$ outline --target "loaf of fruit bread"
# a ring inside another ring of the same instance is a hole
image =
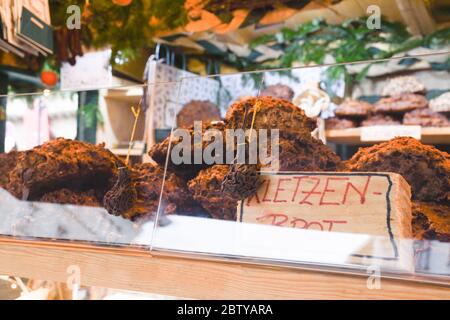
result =
[[[161,214],[173,214],[179,212],[184,208],[188,208],[192,204],[192,200],[187,190],[185,181],[172,172],[166,172],[164,181],[164,168],[158,165],[150,163],[143,163],[135,166],[131,168],[123,167],[119,169],[119,176],[113,188],[107,192],[103,200],[103,205],[110,214],[134,221],[154,217],[159,207]],[[162,199],[159,198],[162,193]],[[161,209],[159,206],[161,201]]]
[[[413,202],[412,212],[413,214],[413,234],[416,239],[421,240],[436,240],[444,242],[450,242],[450,204],[427,202]]]
[[[110,188],[117,179],[118,167],[123,166],[123,162],[102,145],[95,145],[84,142],[61,138],[45,143],[30,150],[22,152],[18,156],[16,165],[9,175],[9,182],[6,189],[19,199],[28,200],[37,200],[43,195],[49,192],[64,188],[75,190],[82,190],[95,189],[100,192],[104,192]]]
[[[226,129],[248,129],[252,127],[256,130],[261,129],[278,129],[281,131],[294,131],[301,132],[305,134],[312,132],[316,127],[316,121],[306,116],[303,110],[288,101],[267,96],[268,97],[257,97],[249,98],[239,102],[234,103],[227,111],[226,118]],[[257,114],[253,117],[255,110]]]
[[[352,171],[377,172],[395,172],[401,174],[411,186],[413,199],[423,201],[446,201],[450,200],[450,154],[439,150],[433,146],[425,145],[413,138],[407,137],[397,137],[387,142],[381,143],[370,147],[360,148],[356,154],[346,163],[347,170]]]
[[[1,153],[0,156],[0,187],[5,189],[9,182],[9,177],[10,173],[15,167],[20,153],[16,151],[12,151],[8,153]]]

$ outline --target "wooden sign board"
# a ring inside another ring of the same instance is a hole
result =
[[[239,204],[238,210],[240,222],[254,223],[327,232],[339,232],[368,235],[367,240],[357,251],[351,253],[349,263],[360,263],[362,258],[365,264],[376,264],[391,261],[390,265],[399,264],[404,268],[411,269],[412,265],[411,195],[410,186],[400,175],[392,173],[338,173],[334,172],[326,173],[294,173],[285,172],[281,173],[262,173],[262,184],[255,195],[246,199]]]

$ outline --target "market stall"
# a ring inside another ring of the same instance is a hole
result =
[[[372,28],[363,12],[350,4],[365,1],[305,1],[298,7],[293,0],[276,4],[249,0],[248,10],[231,0],[226,8],[218,2],[179,1],[170,8],[162,1],[76,2],[83,10],[83,31],[67,29],[60,13],[66,2],[40,7],[45,19],[36,21],[44,27],[15,26],[23,19],[36,19],[37,13],[26,4],[7,1],[9,12],[2,46],[7,52],[0,59],[18,64],[3,80],[0,95],[0,149],[0,186],[0,273],[16,278],[22,292],[29,290],[20,278],[39,279],[65,283],[74,297],[81,287],[102,287],[145,292],[180,298],[209,299],[363,299],[450,299],[450,69],[449,30],[433,5],[410,6],[415,1],[376,2],[384,10],[391,9],[389,17],[379,17],[380,28]],[[13,78],[24,59],[34,68],[34,76]],[[98,32],[107,24],[116,35],[112,41],[109,32]],[[155,48],[146,47],[145,38],[157,41]],[[130,21],[144,22],[139,33]],[[50,14],[56,30],[53,47]],[[144,56],[148,50],[153,54],[130,61],[138,52]],[[341,15],[351,6],[351,18]],[[320,12],[322,18],[312,19],[310,15]]]
[[[262,79],[281,82],[271,87],[262,81],[260,87],[242,85],[245,74],[202,77],[188,75],[176,81],[148,83],[148,107],[123,98],[136,125],[129,127],[129,140],[133,141],[139,119],[153,120],[145,126],[147,132],[168,127],[170,136],[148,146],[148,163],[130,162],[131,153],[126,152],[119,158],[103,146],[65,139],[57,139],[29,151],[6,155],[9,175],[0,196],[2,202],[0,230],[2,236],[0,249],[5,257],[0,263],[0,272],[26,277],[59,280],[76,279],[80,285],[114,287],[191,298],[337,298],[382,298],[448,298],[449,272],[448,191],[448,154],[411,137],[406,124],[402,138],[381,137],[385,142],[359,151],[348,161],[344,161],[319,139],[323,130],[321,115],[330,113],[331,99],[319,88],[308,85],[305,89],[286,90],[293,78],[283,78],[286,70],[261,72]],[[198,92],[218,98],[223,90],[219,83],[234,94],[214,101],[194,100]],[[313,74],[309,67],[289,70],[299,78]],[[288,93],[299,106],[276,96]],[[254,130],[253,134],[238,136],[241,129]]]

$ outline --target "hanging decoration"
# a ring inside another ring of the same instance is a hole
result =
[[[153,46],[152,39],[169,31],[177,30],[184,32],[212,31],[218,34],[225,34],[262,21],[270,25],[282,21],[312,2],[308,0],[277,0],[275,5],[272,0],[148,0],[133,1],[129,0],[93,1],[83,0],[50,0],[52,17],[52,23],[58,28],[65,26],[68,6],[77,5],[83,9],[81,35],[82,42],[86,47],[101,48],[109,45],[112,50],[112,61],[118,55],[134,58],[140,49]],[[340,0],[322,0],[321,5],[326,6],[340,2]]]
[[[75,35],[85,47],[97,49],[109,46],[112,50],[112,62],[119,55],[123,57],[132,58],[139,54],[143,48],[147,48],[153,45],[152,40],[158,32],[172,30],[187,23],[187,14],[184,8],[184,0],[143,0],[137,1],[123,0],[88,1],[84,0],[54,0],[50,2],[51,6],[52,22],[57,29],[62,29],[66,26],[67,7],[71,5],[78,5],[82,10],[81,30]],[[68,43],[64,34],[59,36],[64,39],[59,43]],[[69,58],[78,55],[78,53],[69,52]],[[67,55],[63,53],[61,61],[67,61]],[[73,58],[68,61],[74,63]]]
[[[43,66],[40,76],[42,82],[46,87],[51,88],[55,86],[58,82],[59,78],[58,74],[54,68],[50,65],[49,61],[46,61]]]
[[[77,29],[70,30],[65,27],[62,27],[55,30],[56,53],[59,66],[63,62],[68,62],[73,66],[76,62],[76,56],[83,56],[83,52],[81,42],[81,31]]]

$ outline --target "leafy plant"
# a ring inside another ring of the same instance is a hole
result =
[[[361,17],[354,19],[347,20],[339,24],[328,24],[324,19],[316,19],[310,22],[300,25],[295,29],[289,29],[285,28],[275,34],[262,36],[251,42],[250,47],[254,49],[261,45],[271,46],[276,45],[280,47],[283,52],[279,58],[264,62],[255,68],[291,68],[295,63],[308,64],[323,64],[326,57],[330,57],[337,63],[346,63],[360,61],[368,61],[378,59],[387,59],[399,53],[408,51],[421,46],[431,48],[437,48],[450,45],[450,28],[441,30],[422,38],[413,37],[407,30],[405,26],[398,22],[390,22],[382,18],[381,29],[372,29],[367,26],[367,17]],[[368,64],[365,68],[356,74],[350,74],[346,66],[342,65],[329,67],[326,74],[327,78],[326,83],[330,85],[340,79],[344,79],[349,86],[364,79],[367,75],[372,64]],[[241,59],[240,65],[245,67],[245,59]]]

